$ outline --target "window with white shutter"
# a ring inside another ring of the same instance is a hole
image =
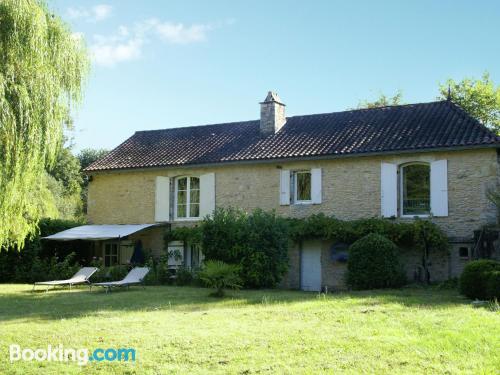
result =
[[[428,163],[419,161],[405,164],[399,166],[399,189],[397,176],[398,170],[398,165],[387,163],[382,163],[381,168],[381,208],[383,217],[388,217],[397,216],[398,212],[401,217],[416,217],[414,216],[426,217],[430,215],[437,216],[448,216],[447,160],[439,160]]]
[[[285,170],[280,170],[280,205],[290,205],[291,201],[294,204],[322,204],[322,168],[314,168],[309,170],[299,170],[295,171]]]

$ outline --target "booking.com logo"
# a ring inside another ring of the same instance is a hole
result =
[[[83,348],[78,349],[70,348],[64,348],[62,344],[56,346],[48,345],[47,348],[36,348],[38,349],[25,348],[21,349],[21,346],[17,344],[11,344],[9,348],[10,359],[11,363],[21,360],[26,361],[40,361],[67,362],[72,361],[81,366],[86,365],[90,362],[101,362],[105,361],[110,362],[116,361],[135,362],[136,358],[136,350],[131,348],[106,348],[108,349],[99,348],[95,349],[90,353],[89,349]]]

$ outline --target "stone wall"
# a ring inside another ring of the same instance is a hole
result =
[[[346,220],[380,216],[380,165],[382,161],[399,164],[415,161],[424,161],[429,162],[439,159],[448,159],[448,184],[449,216],[433,219],[451,237],[467,238],[472,237],[472,231],[487,223],[495,222],[496,209],[486,198],[486,190],[497,183],[497,158],[496,151],[492,149],[477,150],[348,158],[302,162],[220,165],[212,168],[197,168],[157,169],[101,173],[95,173],[89,187],[88,218],[91,223],[154,223],[155,176],[168,176],[197,175],[215,171],[216,185],[216,207],[234,206],[247,210],[258,208],[275,211],[280,215],[292,217],[304,217],[320,212]],[[301,205],[279,206],[279,168],[293,169],[322,168],[322,189],[323,203],[318,205]]]
[[[380,216],[381,205],[380,192],[380,162],[400,164],[417,161],[430,162],[441,159],[448,159],[448,193],[449,217],[432,218],[454,242],[449,255],[443,255],[433,260],[432,275],[435,281],[458,276],[467,260],[458,257],[459,246],[473,246],[467,241],[473,237],[473,231],[496,220],[496,208],[487,200],[486,191],[497,184],[498,173],[497,152],[492,149],[473,150],[343,158],[326,160],[264,163],[256,164],[232,164],[201,168],[171,168],[95,173],[89,187],[88,219],[91,224],[137,224],[154,222],[155,190],[155,176],[170,176],[199,175],[212,172],[216,175],[216,207],[238,207],[249,211],[258,208],[275,211],[280,215],[299,218],[318,213],[335,216],[340,219],[347,220]],[[284,169],[322,168],[322,204],[279,206],[280,171]],[[346,265],[330,261],[328,243],[323,250],[322,272],[324,284],[332,288],[341,288]],[[290,271],[282,286],[289,288],[298,288],[300,284],[300,254],[297,247],[290,250]],[[158,255],[164,249],[163,235],[146,233],[142,234],[143,242]],[[415,267],[420,262],[419,255],[411,254],[404,259],[408,269],[408,276],[412,278]],[[172,223],[172,227],[197,224],[183,221]],[[466,243],[460,245],[457,239]]]
[[[440,282],[460,275],[464,265],[469,261],[458,256],[458,246],[471,246],[471,244],[455,244],[448,252],[444,251],[436,253],[431,253],[429,259],[431,264],[429,268],[431,278],[431,282]],[[333,260],[331,254],[331,247],[334,243],[330,241],[321,241],[321,283],[323,290],[325,287],[330,291],[334,291],[346,289],[345,279],[347,270],[347,263]],[[280,287],[292,289],[300,289],[300,247],[297,245],[289,250],[289,269],[282,282]],[[410,249],[401,249],[400,255],[400,259],[404,267],[408,281],[411,282],[415,280],[415,274],[421,266],[422,262],[422,256],[421,252]]]

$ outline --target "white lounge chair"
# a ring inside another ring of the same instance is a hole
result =
[[[93,286],[98,286],[102,287],[106,289],[106,293],[110,291],[114,287],[125,287],[129,288],[130,285],[134,285],[141,284],[144,286],[144,280],[145,276],[149,273],[150,269],[147,267],[135,267],[126,275],[124,279],[117,281],[97,283],[91,283],[90,288]]]
[[[51,286],[55,287],[59,285],[63,286],[67,284],[71,290],[73,285],[82,284],[90,284],[89,278],[98,270],[98,268],[92,267],[83,267],[74,275],[70,279],[64,280],[59,280],[39,282],[34,282],[32,291],[34,291],[36,285],[42,285],[47,287],[46,290],[47,292],[49,288]]]

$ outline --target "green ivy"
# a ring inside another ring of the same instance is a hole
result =
[[[348,221],[341,220],[322,214],[316,214],[304,219],[285,219],[289,222],[290,228],[290,239],[295,242],[298,242],[309,239],[319,239],[340,242],[344,242],[350,244],[367,235],[373,233],[378,234],[392,241],[399,247],[406,248],[424,248],[426,242],[429,249],[437,250],[448,250],[448,244],[447,236],[437,225],[428,220],[424,220],[416,219],[411,222],[398,222],[392,219],[373,218]]]
[[[435,224],[429,220],[416,219],[410,222],[399,222],[392,219],[372,218],[347,221],[322,214],[316,214],[303,219],[285,218],[280,219],[288,226],[289,241],[298,242],[311,239],[317,239],[340,242],[351,244],[363,237],[372,233],[378,234],[392,241],[400,248],[412,248],[423,249],[427,243],[428,249],[436,251],[443,250],[448,250],[448,240],[446,234]],[[192,243],[202,243],[203,229],[206,219],[197,227],[182,227],[176,228],[167,233],[165,237],[166,242],[177,240]],[[241,230],[244,220],[231,221],[231,225],[236,226],[226,233],[237,233]],[[218,225],[225,226],[229,224],[221,220]]]
[[[201,243],[202,235],[202,228],[199,226],[195,226],[193,227],[180,227],[172,229],[165,234],[164,238],[166,246],[170,241],[183,241],[189,243]]]

